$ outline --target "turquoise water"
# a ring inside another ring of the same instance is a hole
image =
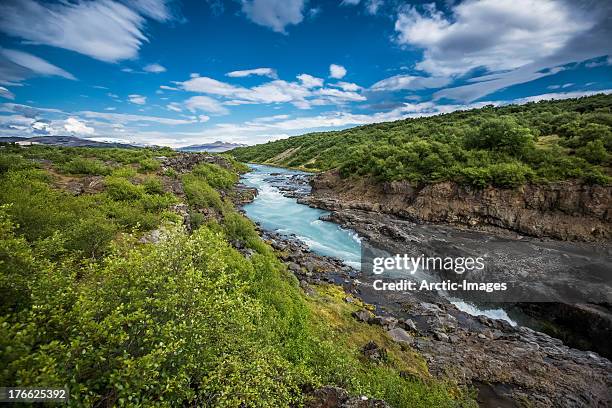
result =
[[[297,203],[296,199],[283,196],[277,185],[291,184],[290,177],[297,174],[304,174],[298,171],[260,165],[250,165],[252,171],[243,175],[241,180],[246,186],[257,188],[258,194],[254,201],[244,206],[245,213],[250,219],[260,224],[264,229],[287,235],[293,235],[306,244],[314,252],[322,255],[334,257],[355,268],[360,270],[361,252],[361,243],[355,232],[342,228],[337,224],[320,220],[320,216],[328,214],[328,212]],[[448,299],[459,309],[469,314],[476,315],[485,315],[491,318],[505,320],[516,326],[516,324],[502,308],[481,309],[474,305],[458,299]]]
[[[277,179],[301,173],[296,171],[261,165],[251,165],[252,171],[242,176],[242,181],[246,186],[258,188],[258,194],[254,201],[244,206],[245,213],[250,219],[259,223],[265,229],[287,235],[293,234],[308,246],[313,252],[342,260],[347,264],[356,268],[360,268],[361,250],[359,238],[354,232],[342,228],[334,223],[319,220],[319,218],[328,212],[297,203],[296,199],[283,196],[279,189],[270,182],[271,177]]]

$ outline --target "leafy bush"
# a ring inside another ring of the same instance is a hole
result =
[[[189,174],[182,177],[182,182],[184,187],[184,191],[187,197],[189,204],[199,207],[211,207],[221,211],[223,205],[219,193],[214,189],[204,180],[200,177]]]
[[[154,176],[150,176],[146,178],[145,178],[142,184],[144,188],[145,192],[149,193],[150,194],[163,194],[164,191],[162,183],[160,179]]]
[[[152,158],[146,158],[139,161],[139,171],[144,173],[156,171],[161,167],[161,164],[156,160]]]
[[[121,201],[137,200],[142,198],[145,190],[143,186],[134,185],[128,180],[118,177],[109,176],[105,178],[104,185],[105,183],[105,190],[111,199]]]
[[[29,386],[44,384],[48,386],[68,386],[79,405],[93,406],[103,401],[112,404],[158,405],[162,402],[171,406],[208,404],[221,407],[234,407],[243,404],[255,407],[285,406],[298,400],[303,375],[298,367],[291,364],[273,344],[279,341],[264,320],[263,303],[248,294],[248,281],[254,272],[252,265],[224,242],[221,236],[201,227],[193,236],[189,237],[174,231],[160,244],[133,249],[121,246],[100,266],[91,266],[81,286],[64,279],[39,280],[34,286],[32,297],[36,306],[26,319],[0,325],[1,336],[12,351],[11,356],[2,355],[4,369],[0,374],[0,382]],[[63,277],[71,275],[50,265],[41,275]]]
[[[99,160],[94,159],[90,159],[79,157],[73,159],[59,166],[58,166],[60,171],[71,174],[96,175],[105,175],[110,174],[111,168],[107,166]]]
[[[111,173],[112,176],[126,178],[126,179],[130,179],[136,177],[137,173],[136,169],[130,166],[121,166],[121,167],[114,169]]]
[[[168,177],[172,178],[176,178],[178,177],[178,173],[173,168],[169,168],[165,170],[163,174]]]
[[[192,170],[192,174],[201,178],[207,182],[212,187],[218,189],[230,189],[238,180],[238,175],[230,171],[219,166],[207,163],[203,163],[198,165]]]
[[[466,167],[461,169],[460,170],[466,184],[471,185],[478,188],[483,188],[487,186],[491,183],[491,173],[489,168]]]
[[[576,149],[576,154],[586,160],[590,163],[595,164],[600,164],[604,163],[608,161],[609,155],[605,147],[602,139],[598,139],[587,142],[583,147]]]
[[[530,129],[519,125],[513,117],[499,117],[485,120],[480,126],[477,131],[472,132],[465,138],[465,144],[468,148],[477,149],[487,149],[487,150],[504,152],[516,157],[520,156],[533,147],[533,136]]]
[[[490,171],[492,183],[498,187],[516,187],[521,185],[534,176],[533,171],[527,166],[521,163],[502,163],[500,164],[494,164],[489,166],[487,170]]]

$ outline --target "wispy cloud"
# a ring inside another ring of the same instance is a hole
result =
[[[146,18],[152,18],[162,22],[170,19],[171,15],[167,7],[167,2],[162,0],[133,0],[122,3],[110,0],[44,3],[34,0],[5,0],[0,5],[0,31],[36,44],[43,44],[70,50],[107,62],[114,62],[135,57],[143,43],[147,41],[145,30]]]
[[[128,96],[129,103],[130,102],[134,104],[141,105],[147,104],[146,103],[147,98],[144,96],[136,94],[132,94]]]
[[[12,100],[16,97],[15,96],[11,91],[10,92],[7,88],[0,86],[0,96],[5,98],[8,99]]]
[[[210,97],[206,96],[193,96],[185,101],[185,105],[189,110],[193,112],[198,111],[202,111],[215,114],[226,114],[230,112],[218,101]]]
[[[275,70],[271,68],[257,68],[255,69],[241,70],[229,72],[225,76],[236,78],[238,77],[259,76],[265,76],[274,79],[279,78]]]
[[[57,76],[72,80],[77,79],[70,73],[61,68],[54,65],[43,59],[28,53],[16,50],[0,48],[0,78],[0,83],[7,85],[17,85],[22,81],[30,77],[39,75],[46,76]]]
[[[408,75],[397,75],[382,80],[372,85],[370,89],[374,91],[387,91],[410,90],[417,90],[431,88],[440,88],[447,85],[451,82],[451,79],[447,77],[428,77]]]

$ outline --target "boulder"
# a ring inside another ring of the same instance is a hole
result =
[[[398,343],[404,343],[409,345],[413,343],[413,337],[407,332],[403,329],[398,327],[395,328],[390,330],[387,333],[393,340],[394,341]]]

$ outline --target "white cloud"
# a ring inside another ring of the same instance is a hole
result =
[[[58,76],[72,80],[77,80],[74,76],[68,72],[50,63],[45,60],[28,53],[16,50],[0,48],[0,83],[10,85],[14,85],[29,77],[36,75],[51,76]]]
[[[205,93],[222,96],[234,96],[239,90],[244,88],[239,87],[207,77],[193,76],[190,79],[184,82],[176,83],[184,89],[188,91]]]
[[[343,66],[335,64],[331,64],[329,68],[330,70],[330,77],[337,79],[341,79],[346,75],[347,71]]]
[[[341,3],[341,5],[357,5],[359,4],[361,0],[342,0]]]
[[[324,96],[330,97],[333,102],[338,103],[352,102],[365,101],[367,98],[364,96],[355,92],[349,92],[337,89],[329,88],[325,88],[317,91],[317,94]]]
[[[227,114],[228,110],[222,106],[220,102],[214,99],[207,96],[193,96],[185,101],[185,105],[190,111],[194,112],[198,110],[215,114]]]
[[[136,94],[135,94],[128,95],[128,101],[134,104],[142,105],[146,104],[146,99],[148,99],[144,96]]]
[[[0,86],[0,96],[5,98],[13,100],[15,97],[15,95],[10,91],[7,88]]]
[[[173,111],[177,112],[181,112],[182,110],[179,104],[175,102],[172,102],[167,105],[166,106],[167,109]]]
[[[370,89],[374,91],[386,91],[409,90],[417,90],[431,88],[439,88],[449,84],[452,81],[447,77],[427,77],[407,75],[396,75],[382,80],[372,85]]]
[[[206,115],[198,115],[198,118],[199,122],[206,122],[210,120],[210,117]]]
[[[257,69],[242,70],[229,72],[225,75],[231,77],[247,77],[252,75],[259,76],[266,76],[270,78],[275,79],[278,77],[276,72],[277,71],[271,68],[255,68]]]
[[[255,23],[269,28],[276,32],[282,33],[286,33],[286,25],[296,25],[303,21],[304,0],[242,0],[242,10],[249,19]]]
[[[344,90],[345,91],[355,92],[360,90],[364,88],[354,83],[339,81],[339,82],[332,84],[330,84],[331,86],[338,87]]]
[[[484,0],[463,2],[453,7],[453,19],[449,20],[440,12],[431,7],[422,15],[413,7],[409,7],[399,14],[395,27],[398,32],[398,42],[424,48],[424,58],[416,67],[432,74],[442,76],[461,74],[478,67],[485,67],[491,71],[517,68],[559,51],[574,35],[592,28],[593,23],[582,16],[574,14],[571,9],[562,2],[553,0]]]
[[[147,39],[144,30],[147,16],[163,22],[171,17],[164,0],[126,0],[126,5],[112,0],[41,3],[36,0],[5,0],[0,5],[0,30],[9,35],[21,38],[37,44],[43,44],[71,50],[109,63],[136,57],[141,46]]]
[[[301,74],[296,77],[302,84],[304,86],[308,88],[312,88],[321,87],[323,86],[324,80],[320,78],[315,77],[308,74]]]
[[[164,85],[162,85],[161,84],[160,89],[169,90],[178,90],[178,88]]]
[[[94,128],[88,126],[83,122],[73,117],[70,117],[64,121],[64,129],[68,132],[75,134],[84,135],[91,135],[95,133]]]
[[[290,82],[283,80],[274,80],[250,88],[238,86],[207,77],[201,77],[194,73],[189,80],[182,82],[174,82],[184,90],[222,97],[224,106],[232,106],[250,104],[275,104],[290,103],[300,109],[308,109],[315,105],[344,104],[348,102],[357,102],[366,100],[366,97],[356,92],[361,89],[356,84],[344,83],[335,86],[343,89],[323,88],[323,80],[307,74],[301,74],[297,76],[299,82]]]
[[[139,13],[158,21],[162,22],[170,20],[174,18],[169,5],[173,0],[126,0],[127,4],[138,11]]]
[[[152,63],[154,64],[149,64],[144,67],[143,69],[145,72],[154,73],[161,73],[166,71],[167,69],[163,66],[157,63]]]
[[[469,84],[436,92],[435,96],[465,101],[473,101],[500,89],[541,78],[559,72],[559,67],[572,63],[612,54],[612,27],[608,22],[611,14],[612,2],[572,2],[560,0],[488,0],[476,1],[468,0],[452,7],[452,17],[447,17],[429,4],[422,13],[413,7],[406,7],[400,13],[395,25],[398,43],[423,49],[423,59],[416,64],[416,68],[438,77],[450,76],[454,78],[469,73],[476,68],[483,67],[491,73],[468,80]]]
[[[367,11],[371,14],[376,14],[381,6],[383,5],[383,0],[368,0],[366,7]]]

